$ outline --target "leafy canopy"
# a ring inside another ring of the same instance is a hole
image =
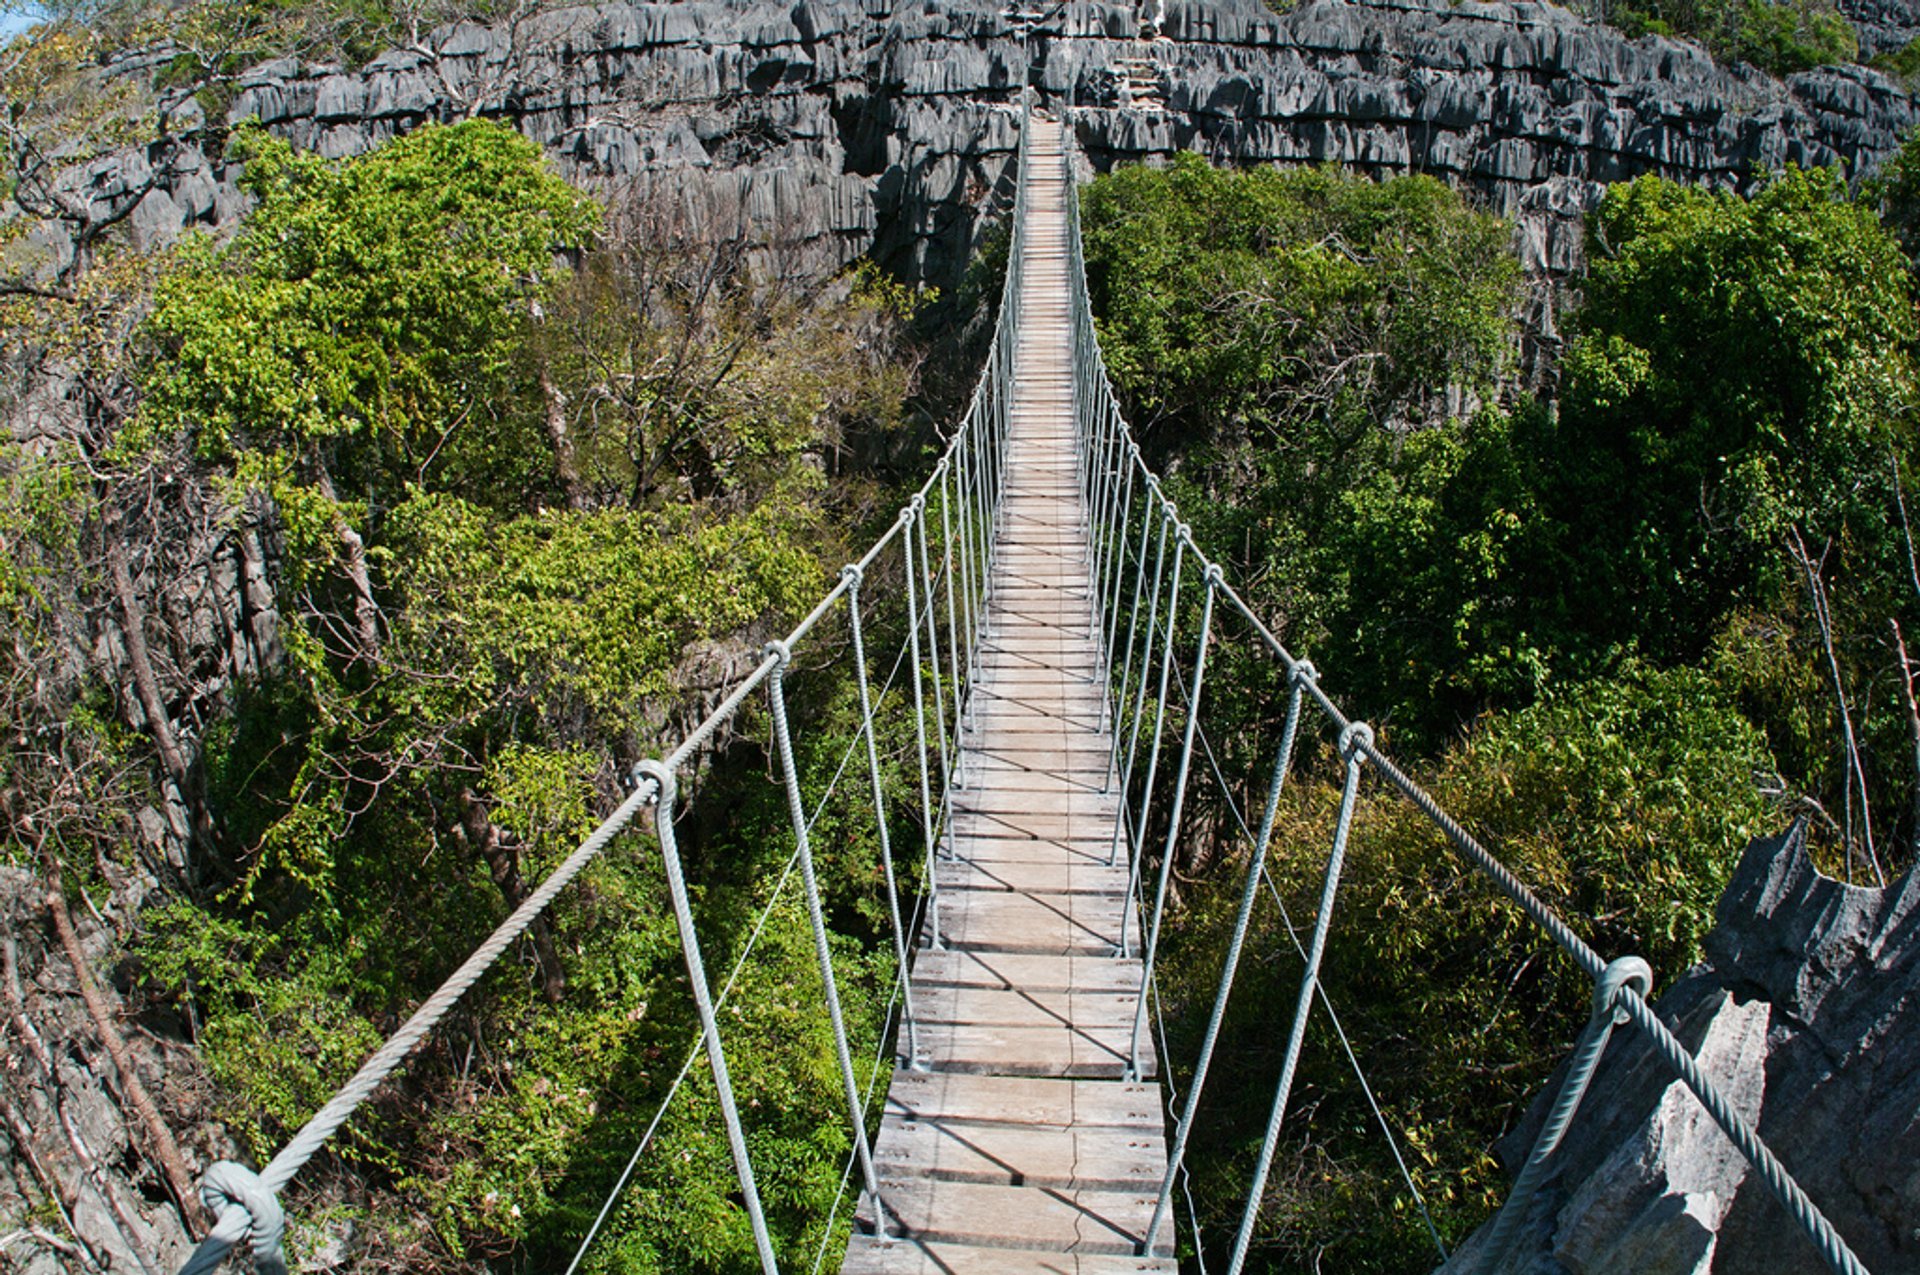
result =
[[[342,488],[395,495],[407,481],[477,494],[515,460],[483,427],[490,402],[509,386],[534,301],[563,273],[555,253],[582,242],[597,222],[597,208],[548,169],[534,143],[491,121],[421,129],[347,163],[334,164],[256,132],[235,141],[248,160],[242,185],[259,203],[227,248],[197,243],[158,293],[150,328],[167,350],[149,378],[146,414],[154,427],[189,431],[209,459],[251,450],[285,451],[303,467],[324,465]]]

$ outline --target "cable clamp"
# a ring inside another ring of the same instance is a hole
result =
[[[1594,1001],[1594,1013],[1596,1017],[1611,1011],[1615,1025],[1623,1025],[1630,1019],[1623,1005],[1625,989],[1631,988],[1644,1000],[1651,992],[1653,974],[1649,963],[1637,956],[1618,957],[1607,965],[1595,982]]]
[[[632,773],[636,786],[651,780],[656,787],[651,803],[666,808],[671,808],[675,794],[676,784],[674,772],[659,759],[647,759],[636,764]]]

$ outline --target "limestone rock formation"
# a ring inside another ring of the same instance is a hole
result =
[[[1814,869],[1799,829],[1750,846],[1721,902],[1705,960],[1668,989],[1656,1009],[1871,1270],[1890,1273],[1920,1268],[1920,871],[1884,889],[1845,885]],[[1815,1274],[1829,1269],[1815,1246],[1684,1086],[1630,1027],[1618,1030],[1517,1239],[1499,1264],[1483,1268],[1486,1226],[1441,1269],[1447,1274],[1485,1270],[1503,1275]],[[1500,1152],[1511,1167],[1525,1160],[1548,1101],[1545,1095]]]
[[[1521,243],[1533,266],[1564,272],[1578,265],[1576,218],[1606,183],[1644,172],[1736,187],[1785,164],[1873,167],[1920,117],[1914,99],[1893,80],[1861,68],[1822,69],[1777,82],[1745,67],[1721,68],[1694,44],[1652,37],[1632,41],[1552,4],[1435,0],[1316,0],[1281,15],[1252,0],[1168,0],[1163,4],[1073,3],[1028,30],[1001,0],[918,0],[886,7],[867,0],[690,0],[673,4],[615,4],[558,9],[508,27],[454,26],[353,70],[282,59],[246,73],[230,111],[326,155],[351,155],[426,121],[485,115],[503,118],[547,146],[568,174],[588,183],[669,182],[689,199],[747,207],[765,232],[806,244],[828,265],[872,250],[899,274],[951,284],[966,261],[1016,139],[1017,90],[1029,75],[1047,105],[1068,109],[1092,166],[1162,158],[1187,147],[1230,162],[1343,162],[1380,172],[1427,171],[1472,188],[1522,221]],[[131,230],[145,244],[233,215],[232,175],[188,146],[168,151],[168,173],[138,208]],[[101,199],[138,178],[151,157],[132,152],[87,177]]]

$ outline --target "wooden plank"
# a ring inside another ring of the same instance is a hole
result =
[[[1015,1249],[1053,1249],[1061,1252],[1131,1256],[1141,1240],[1155,1203],[1152,1192],[1029,1189],[988,1184],[883,1176],[881,1190],[892,1233],[905,1238]],[[859,1215],[863,1230],[871,1230],[872,1200],[863,1197]]]
[[[884,1119],[875,1151],[877,1169],[890,1177],[924,1177],[1021,1187],[1150,1192],[1159,1188],[1165,1156],[1164,1136],[1158,1129],[1108,1129],[932,1120],[920,1121],[895,1116]]]
[[[915,1001],[916,1020],[921,1023],[970,1024],[1035,1027],[1064,1027],[1107,1030],[1115,1027],[1131,1030],[1135,987],[1102,991],[1054,990],[951,985],[927,988]]]
[[[1049,955],[963,951],[948,949],[919,950],[914,961],[915,987],[963,986],[1025,989],[1037,992],[1076,990],[1122,992],[1137,988],[1140,976],[1139,962],[1107,956]]]
[[[959,1024],[931,1023],[917,1026],[915,1039],[916,1059],[932,1069],[990,1075],[1056,1077],[1120,1080],[1128,1074],[1131,1024],[1081,1028],[1022,1026],[977,1023]],[[1156,1075],[1157,1058],[1149,1030],[1143,1029],[1140,1041],[1140,1075],[1148,1079]]]
[[[1149,1258],[1110,1254],[1067,1253],[901,1240],[885,1243],[868,1236],[855,1236],[850,1246],[842,1275],[1177,1275],[1178,1263],[1170,1257]]]
[[[986,951],[1102,955],[1118,948],[1123,900],[1114,896],[1065,894],[1051,895],[994,892],[957,891],[939,896],[940,939],[948,947]]]
[[[1124,860],[1111,868],[1102,861],[1068,860],[1057,854],[1016,858],[1002,857],[994,853],[995,842],[956,843],[953,858],[935,858],[935,878],[942,891],[962,889],[1081,894],[1123,895],[1127,887],[1127,866]]]

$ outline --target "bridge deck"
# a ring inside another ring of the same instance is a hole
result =
[[[939,864],[941,947],[919,950],[912,974],[921,1068],[895,1070],[876,1149],[890,1240],[872,1237],[872,1200],[866,1196],[842,1272],[1174,1272],[1172,1259],[1132,1257],[1148,1221],[1166,1160],[1159,1086],[1122,1079],[1142,967],[1115,955],[1127,893],[1126,843],[1116,838],[1118,802],[1108,783],[1111,739],[1100,693],[1085,517],[1076,471],[1064,177],[1056,177],[1063,141],[1058,125],[1035,121],[1013,411],[1010,475],[959,774],[947,858]],[[1142,1076],[1156,1074],[1151,1042],[1142,1041]]]

